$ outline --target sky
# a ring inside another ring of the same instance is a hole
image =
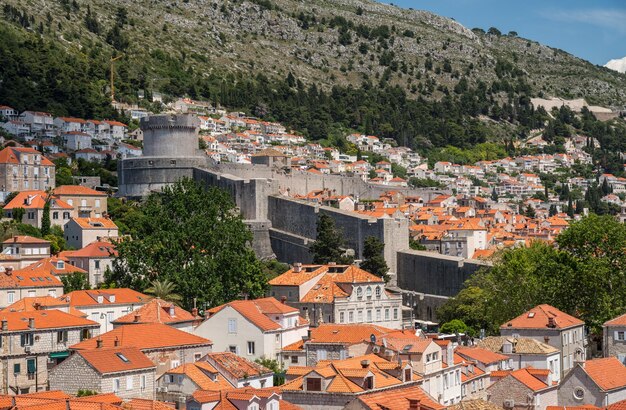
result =
[[[391,3],[401,7],[429,11],[447,17],[453,18],[468,28],[480,27],[486,30],[490,27],[495,27],[504,33],[515,31],[521,36],[565,51],[599,65],[603,65],[610,60],[626,57],[626,0],[392,0],[384,0],[385,3]]]

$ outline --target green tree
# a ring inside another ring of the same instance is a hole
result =
[[[530,218],[535,218],[536,216],[536,214],[534,208],[529,204],[526,208],[524,213],[525,215],[526,216]]]
[[[260,264],[250,246],[252,235],[227,192],[217,188],[206,189],[198,183],[189,179],[184,179],[166,188],[160,193],[153,193],[139,206],[142,216],[134,228],[132,240],[124,239],[116,242],[118,256],[115,260],[113,270],[105,280],[119,287],[128,287],[145,290],[154,279],[168,280],[176,284],[177,291],[182,297],[181,306],[191,308],[195,299],[198,304],[218,305],[246,295],[254,298],[264,295],[267,281]]]
[[[44,237],[50,233],[51,222],[50,217],[50,196],[48,195],[44,204],[43,211],[41,226],[41,233]]]
[[[67,293],[77,290],[86,290],[90,289],[90,287],[88,279],[87,274],[80,272],[75,272],[62,276],[61,279],[63,286],[64,292]]]
[[[19,223],[21,223],[23,219],[25,213],[25,209],[21,207],[17,207],[19,208],[14,208],[12,211],[12,216],[15,221]]]
[[[494,202],[498,202],[498,200],[499,198],[497,193],[495,187],[492,189],[491,198]]]
[[[181,296],[175,293],[176,285],[172,282],[166,279],[164,280],[158,280],[158,279],[151,282],[150,286],[144,290],[144,293],[148,294],[165,301],[174,303],[179,304],[181,300]]]
[[[347,264],[352,263],[352,258],[344,256],[345,250],[345,242],[342,231],[337,229],[333,218],[326,214],[321,213],[318,219],[316,240],[310,247],[313,257],[313,262],[319,264],[326,264],[330,262],[335,262],[341,264]]]
[[[364,242],[363,255],[364,261],[360,264],[360,268],[382,278],[386,281],[390,280],[388,274],[389,268],[384,258],[384,243],[374,236],[368,236]]]
[[[274,373],[274,386],[279,386],[285,383],[285,374],[284,370],[281,365],[277,360],[263,357],[255,360],[255,363],[265,367],[270,370]]]
[[[441,325],[440,330],[439,328],[440,333],[449,334],[466,334],[470,335],[474,333],[462,320],[454,319]]]

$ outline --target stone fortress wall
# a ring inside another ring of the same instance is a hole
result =
[[[443,300],[461,290],[463,281],[474,271],[474,262],[453,261],[447,256],[409,250],[408,231],[409,221],[404,218],[383,218],[379,219],[295,199],[285,194],[305,194],[313,190],[330,189],[338,195],[351,195],[361,199],[376,199],[382,193],[392,190],[429,199],[447,191],[371,185],[357,176],[319,175],[301,171],[286,172],[282,169],[261,165],[233,164],[217,164],[198,151],[197,119],[184,115],[163,115],[142,119],[141,126],[144,133],[144,156],[118,161],[119,196],[139,198],[186,177],[193,178],[207,186],[217,186],[229,192],[253,234],[253,247],[260,258],[275,258],[288,263],[312,261],[308,247],[316,239],[316,223],[320,213],[329,214],[344,234],[348,247],[354,251],[356,259],[362,258],[364,240],[370,236],[378,237],[385,245],[384,254],[395,284],[418,295],[418,315],[433,321],[433,311]]]

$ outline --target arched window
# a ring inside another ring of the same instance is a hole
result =
[[[366,289],[366,296],[367,298],[371,298],[372,294],[372,290],[370,286],[369,285]]]
[[[361,287],[357,287],[357,292],[356,290],[357,296],[357,298],[360,299],[362,298],[362,294],[363,292]]]

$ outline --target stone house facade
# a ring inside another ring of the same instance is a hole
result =
[[[504,377],[498,378],[492,385],[487,388],[488,400],[492,403],[507,410],[519,409],[532,410],[544,410],[549,406],[555,406],[558,402],[558,386],[547,379],[542,380],[529,373],[527,369],[523,369],[508,373]],[[495,376],[492,373],[492,382]],[[551,383],[544,383],[548,381]]]
[[[48,372],[49,367],[64,360],[69,354],[68,350],[69,346],[82,340],[98,334],[99,330],[98,323],[57,310],[42,310],[27,312],[5,312],[0,323],[0,385],[4,394],[21,394],[36,391],[47,390],[49,381]]]
[[[153,400],[155,396],[155,365],[142,352],[135,348],[116,348],[112,349],[97,349],[93,351],[80,351],[76,352],[63,362],[50,371],[50,389],[59,390],[69,394],[76,394],[80,390],[91,390],[101,393],[112,393],[123,399],[140,398]]]
[[[615,357],[609,357],[600,359],[588,360],[582,363],[576,365],[574,369],[566,375],[559,386],[558,397],[559,405],[564,406],[580,406],[584,404],[588,404],[600,407],[605,407],[615,403],[626,399],[626,367]]]
[[[624,314],[603,324],[603,349],[604,357],[608,357],[613,356],[618,358],[622,363],[626,365],[626,314]]]
[[[55,186],[55,165],[38,151],[32,148],[7,147],[0,152],[0,199],[3,201],[10,192],[30,190],[45,190]]]
[[[64,185],[54,189],[53,194],[70,205],[74,206],[74,214],[79,217],[86,218],[92,217],[99,218],[107,214],[107,195],[105,192],[97,191],[87,187],[74,185]]]
[[[500,328],[500,336],[519,337],[529,337],[552,346],[561,352],[560,363],[561,368],[559,372],[562,378],[568,371],[574,367],[576,362],[584,361],[586,357],[586,351],[587,343],[584,322],[549,305],[539,305],[504,324]]]

